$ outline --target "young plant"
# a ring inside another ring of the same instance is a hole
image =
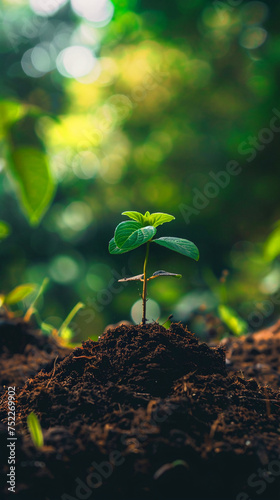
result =
[[[163,276],[169,276],[181,278],[181,274],[172,273],[161,270],[155,272],[149,277],[147,277],[147,265],[149,254],[150,244],[155,243],[195,260],[199,260],[199,251],[195,244],[188,240],[175,237],[164,237],[153,239],[157,231],[157,227],[165,223],[170,222],[176,218],[171,215],[163,213],[155,213],[151,214],[147,211],[144,215],[138,212],[132,211],[128,211],[121,214],[127,216],[131,219],[120,223],[115,230],[114,236],[109,243],[109,252],[112,254],[122,254],[135,249],[146,243],[146,254],[142,274],[128,278],[122,279],[118,281],[139,281],[143,282],[142,300],[143,304],[142,309],[142,324],[146,324],[147,281]]]
[[[27,424],[28,428],[33,444],[38,448],[42,448],[44,444],[44,441],[42,429],[38,418],[34,412],[31,412],[27,417]]]
[[[17,304],[21,302],[34,292],[36,290],[37,286],[36,284],[24,284],[18,286],[11,291],[5,295],[4,294],[0,294],[0,308],[3,307],[6,311],[8,315],[11,315],[10,311],[6,308],[10,306]]]

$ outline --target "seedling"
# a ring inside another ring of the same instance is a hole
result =
[[[38,312],[35,306],[37,303],[40,297],[45,293],[46,289],[49,284],[49,278],[45,278],[42,283],[34,299],[30,305],[26,313],[25,314],[24,319],[25,321],[29,321],[32,315],[37,313],[38,315]]]
[[[44,444],[44,441],[42,429],[38,418],[34,412],[32,412],[28,415],[27,420],[27,424],[31,437],[33,444],[38,448],[42,448]]]
[[[40,321],[40,327],[42,331],[48,335],[53,335],[57,339],[59,343],[61,343],[66,346],[71,346],[70,341],[73,335],[73,329],[70,328],[70,324],[75,316],[79,311],[85,307],[85,304],[78,302],[73,308],[67,316],[58,330],[51,325],[44,322]]]
[[[80,309],[81,310],[82,309],[86,306],[82,302],[78,302],[74,307],[63,322],[61,326],[58,331],[58,336],[62,337],[63,338],[67,338],[69,341],[69,335],[71,339],[71,332],[69,326],[71,322]]]
[[[222,274],[219,281],[215,276],[209,269],[207,272],[206,279],[211,290],[216,297],[218,302],[217,307],[215,304],[215,310],[218,316],[224,325],[237,337],[242,335],[248,332],[249,327],[247,322],[242,318],[239,315],[233,308],[228,305],[229,300],[228,293],[229,287],[227,287],[227,281],[229,274],[228,270],[223,270]]]
[[[157,227],[165,223],[170,222],[176,218],[171,215],[163,213],[155,213],[151,214],[147,211],[144,215],[138,212],[132,211],[126,211],[121,214],[127,216],[132,220],[122,222],[116,227],[114,236],[109,243],[109,252],[112,254],[122,254],[135,249],[146,243],[146,254],[143,269],[143,273],[139,275],[119,280],[120,281],[139,281],[143,282],[142,300],[143,304],[142,309],[142,324],[146,324],[147,282],[158,277],[167,276],[182,278],[181,274],[167,272],[163,270],[156,271],[149,277],[147,277],[147,265],[149,254],[150,244],[153,243],[163,246],[183,255],[191,258],[197,261],[199,258],[199,251],[195,244],[188,240],[175,237],[162,237],[157,239],[153,239],[157,231]]]
[[[24,284],[18,286],[11,291],[5,295],[4,294],[0,294],[0,307],[4,307],[6,310],[9,315],[9,311],[7,310],[7,306],[9,306],[17,304],[22,301],[30,295],[36,290],[37,285],[35,284]]]

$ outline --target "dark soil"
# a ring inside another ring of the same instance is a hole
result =
[[[17,492],[12,498],[26,500],[60,500],[95,499],[111,500],[208,499],[222,500],[279,499],[280,483],[280,392],[258,386],[256,381],[227,375],[224,349],[212,348],[202,343],[180,325],[174,323],[168,331],[158,324],[144,326],[121,326],[102,335],[99,342],[87,341],[51,369],[42,371],[17,391]],[[32,410],[38,415],[44,431],[45,445],[40,451],[34,447],[26,430],[26,417]],[[4,393],[1,403],[1,421],[0,436],[5,450],[7,434],[6,429],[7,397]],[[5,464],[1,471],[1,479],[5,483],[7,468]],[[1,499],[11,498],[3,493]]]
[[[55,360],[59,361],[72,351],[65,348],[57,342],[53,336],[49,337],[44,335],[29,322],[26,322],[22,319],[11,319],[4,315],[0,315],[0,394],[5,388],[5,386],[14,385],[18,387],[23,386],[27,379],[33,376],[42,369],[47,369],[54,365]]]
[[[230,374],[240,372],[246,379],[254,378],[262,385],[268,385],[276,390],[280,390],[280,320],[277,323],[269,328],[238,338],[232,337],[223,341],[222,344],[226,349],[227,366]]]

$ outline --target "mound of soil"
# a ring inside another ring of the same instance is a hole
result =
[[[102,335],[98,342],[86,341],[52,369],[38,374],[17,392],[17,488],[13,498],[24,500],[69,500],[92,499],[112,500],[179,499],[221,499],[225,500],[278,499],[280,484],[280,393],[267,388],[260,388],[256,381],[227,375],[224,350],[200,344],[196,338],[179,324],[173,324],[168,331],[158,324],[142,326],[121,326]],[[44,432],[45,444],[41,450],[34,447],[26,430],[26,417],[32,410],[39,416]],[[5,428],[7,416],[6,395],[2,396],[0,437],[5,440]],[[1,469],[1,480],[6,478],[7,466]]]
[[[280,320],[275,324],[268,328],[239,338],[233,337],[223,340],[222,343],[226,350],[227,366],[230,374],[241,372],[246,379],[254,378],[262,385],[268,385],[276,390],[280,390]]]
[[[53,366],[55,359],[60,360],[72,351],[65,348],[57,342],[55,338],[51,336],[45,336],[29,322],[25,322],[22,318],[11,319],[1,314],[0,319],[0,392],[4,392],[5,386],[15,386],[19,387],[23,386],[27,379],[35,374],[42,369]]]

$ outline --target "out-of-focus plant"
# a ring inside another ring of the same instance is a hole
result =
[[[21,207],[30,224],[35,226],[38,225],[49,206],[53,198],[55,191],[55,181],[49,165],[49,160],[43,143],[36,133],[37,122],[41,115],[38,111],[29,111],[20,117],[9,115],[2,126],[2,139],[5,145],[4,150],[6,161],[5,170],[11,180]],[[9,109],[10,105],[16,103],[2,102],[0,105],[0,112]]]
[[[8,293],[6,295],[2,294],[0,294],[0,307],[4,307],[13,305],[17,304],[21,302],[34,292],[36,290],[37,286],[36,284],[24,284],[16,287]]]
[[[9,236],[10,232],[10,227],[6,222],[2,221],[0,221],[0,242],[3,238],[4,239]]]
[[[280,221],[278,221],[275,225],[274,229],[273,230],[265,242],[264,247],[264,255],[265,259],[267,262],[271,262],[280,255]]]
[[[40,422],[37,416],[34,412],[31,412],[27,417],[27,424],[32,441],[36,448],[41,448],[44,446],[44,441],[43,434]]]

